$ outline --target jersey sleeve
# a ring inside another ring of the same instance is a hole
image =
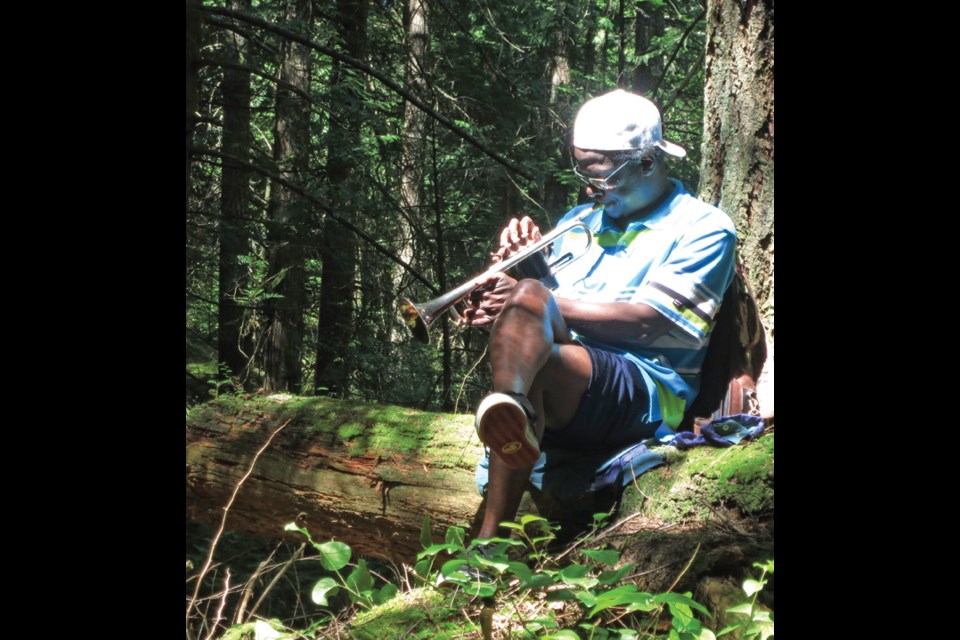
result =
[[[702,345],[710,331],[724,293],[732,280],[735,264],[736,236],[733,227],[724,214],[725,220],[720,224],[710,216],[687,229],[678,240],[663,262],[650,271],[644,285],[638,288],[631,301],[648,304],[669,319],[698,345]]]

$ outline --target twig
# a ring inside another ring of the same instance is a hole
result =
[[[220,605],[217,610],[216,616],[210,628],[209,634],[207,635],[206,640],[211,640],[217,628],[217,624],[223,619],[223,611],[226,605],[226,601],[230,590],[230,569],[228,567],[226,571],[223,594]]]
[[[588,542],[596,542],[601,540],[609,535],[615,530],[627,522],[641,515],[639,511],[620,520],[607,528],[591,540],[590,538],[581,540],[575,542],[560,554],[556,556],[555,561],[559,561],[574,551]]]
[[[683,569],[671,585],[666,591],[671,593],[685,573],[688,571],[699,551],[702,543],[698,543],[696,548],[692,556]]]
[[[284,424],[277,428],[269,437],[265,443],[255,454],[248,470],[236,485],[232,494],[225,507],[219,528],[211,542],[210,550],[202,570],[198,575],[197,582],[192,596],[186,610],[186,625],[189,629],[190,615],[199,593],[204,578],[212,563],[217,544],[225,529],[227,517],[230,509],[243,484],[251,474],[260,456],[270,444],[275,436],[292,421],[288,419]]]
[[[291,557],[284,565],[278,573],[267,586],[250,611],[249,617],[253,617],[267,595],[295,561],[302,557],[306,544],[302,542],[300,546]]]

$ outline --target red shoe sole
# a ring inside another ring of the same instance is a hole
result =
[[[484,410],[478,429],[480,440],[510,468],[528,468],[533,466],[539,458],[540,451],[533,434],[528,426],[526,414],[520,407],[509,403],[501,403]]]

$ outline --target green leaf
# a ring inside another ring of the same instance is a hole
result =
[[[434,545],[431,545],[416,555],[418,560],[436,555],[442,551],[446,551],[451,552],[460,550],[463,548],[450,544],[438,544]]]
[[[601,584],[608,585],[613,585],[619,582],[633,567],[633,563],[627,563],[620,568],[614,571],[604,571],[598,576],[598,580]]]
[[[333,579],[329,577],[323,577],[315,584],[311,593],[311,598],[313,602],[321,606],[328,606],[327,596],[333,596],[338,592],[339,587]]]
[[[527,581],[527,587],[531,589],[542,589],[550,586],[554,584],[554,579],[547,575],[540,573],[533,575],[531,579]]]
[[[734,624],[723,628],[721,631],[717,632],[716,637],[719,637],[739,628],[740,628],[741,624]]]
[[[527,525],[533,522],[541,522],[548,523],[547,519],[540,516],[532,515],[533,514],[528,514],[521,517],[521,525],[525,527]]]
[[[546,600],[549,602],[566,601],[574,600],[576,596],[572,590],[568,589],[560,589],[553,591],[549,591],[546,596]]]
[[[747,596],[751,596],[763,589],[765,582],[764,580],[763,582],[751,579],[746,579],[743,584],[743,589]]]
[[[588,591],[579,591],[575,593],[576,598],[582,602],[585,606],[590,607],[594,607],[597,603],[597,598],[592,592]]]
[[[749,602],[745,602],[726,609],[726,613],[734,613],[748,615],[752,615],[752,604]]]
[[[762,570],[764,570],[769,573],[774,573],[774,560],[769,560],[765,563],[757,562],[753,563],[753,566]]]
[[[423,550],[428,548],[433,545],[431,525],[431,516],[425,513],[420,533],[420,540]]]
[[[573,631],[568,629],[563,630],[544,636],[543,635],[543,640],[581,640],[580,636]]]
[[[357,566],[350,574],[347,579],[347,583],[354,592],[361,592],[374,588],[374,580],[367,567],[366,559],[360,559]]]
[[[507,569],[508,570],[522,580],[524,584],[529,584],[533,578],[532,571],[525,564],[518,562],[509,562]]]
[[[385,586],[378,590],[374,591],[372,600],[375,605],[383,604],[396,596],[399,590],[396,585],[388,583]]]
[[[321,564],[324,569],[337,571],[347,565],[351,557],[352,552],[349,546],[341,542],[335,541],[331,541],[323,544],[314,544],[314,547],[319,551]]]
[[[698,640],[716,640],[716,636],[714,634],[710,629],[706,628],[702,628],[699,633]]]
[[[495,568],[500,573],[509,568],[510,563],[506,561],[502,561],[494,559],[488,559],[480,555],[477,555],[471,558],[470,564],[475,566],[477,565]]]
[[[588,576],[589,569],[584,566],[576,564],[571,564],[560,571],[560,576],[564,583],[575,586],[579,586],[585,589],[590,589],[598,584],[598,579]]]
[[[654,596],[654,601],[658,603],[663,603],[683,605],[690,607],[699,611],[707,616],[712,618],[708,610],[700,604],[690,598],[689,596],[675,593],[665,593]]]
[[[464,548],[465,532],[464,528],[453,526],[449,526],[446,532],[445,539],[446,544],[455,545],[460,548]]]
[[[500,527],[518,530],[522,531],[523,527],[519,524],[511,522],[504,522],[500,523]]]
[[[615,550],[604,550],[600,551],[590,550],[583,550],[582,553],[588,557],[604,565],[613,566],[620,560],[620,552]]]
[[[761,609],[754,613],[752,619],[756,622],[772,622],[771,612]]]

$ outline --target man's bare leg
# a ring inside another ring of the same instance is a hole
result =
[[[592,368],[589,355],[581,345],[567,343],[568,331],[555,300],[549,290],[536,280],[522,280],[515,288],[494,325],[490,341],[490,352],[494,391],[522,393],[529,398],[537,413],[536,436],[541,441],[545,428],[563,428],[572,418],[588,385]],[[532,467],[516,469],[508,467],[495,453],[491,455],[485,515],[478,536],[482,538],[497,536],[500,522],[514,518]]]

